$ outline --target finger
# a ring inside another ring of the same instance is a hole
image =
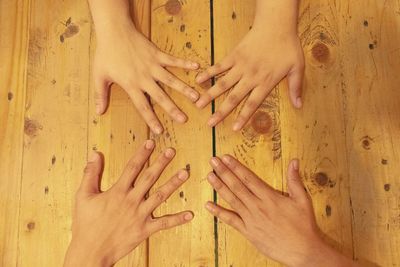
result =
[[[181,68],[191,70],[195,70],[199,68],[199,64],[196,62],[189,60],[187,60],[172,56],[165,53],[161,52],[159,58],[160,62],[162,66],[168,66]]]
[[[224,208],[212,202],[207,202],[205,206],[208,211],[213,215],[218,218],[225,223],[233,227],[237,230],[242,233],[244,233],[245,227],[244,223],[240,217],[234,212],[230,210]]]
[[[212,172],[208,174],[207,178],[209,182],[216,192],[231,206],[233,210],[240,214],[245,214],[247,211],[247,209],[240,199],[232,193],[226,185]]]
[[[194,216],[192,212],[188,211],[184,211],[176,214],[168,215],[153,219],[148,225],[148,231],[149,231],[151,235],[159,231],[168,229],[181,225],[185,224],[189,222],[193,219]]]
[[[247,81],[241,80],[239,82],[234,88],[228,95],[216,112],[211,116],[208,122],[209,127],[213,127],[228,116],[232,111],[233,109],[239,105],[241,101],[242,101],[252,88],[249,85]]]
[[[120,178],[115,185],[125,190],[131,189],[136,179],[142,170],[146,163],[150,157],[153,151],[155,144],[153,140],[146,140],[131,158],[127,164]]]
[[[161,174],[166,167],[171,161],[175,155],[175,150],[171,148],[167,148],[157,159],[150,167],[146,169],[141,177],[137,180],[135,188],[129,193],[135,198],[142,199],[153,185],[158,179]]]
[[[217,83],[204,93],[196,103],[197,108],[203,108],[208,104],[215,98],[219,96],[234,86],[240,79],[240,73],[236,71],[234,70],[236,69],[231,69],[226,75],[219,79],[218,79]]]
[[[100,179],[102,175],[103,167],[103,158],[100,154],[96,152],[92,152],[85,168],[83,178],[80,187],[78,191],[79,193],[83,193],[85,195],[100,193]]]
[[[160,81],[169,87],[176,90],[177,91],[186,96],[193,102],[197,101],[199,97],[199,93],[195,90],[179,79],[166,70],[162,68],[160,70],[159,82]]]
[[[251,207],[255,200],[253,196],[254,196],[240,180],[236,177],[234,173],[230,171],[230,170],[219,158],[215,157],[211,159],[210,163],[213,168],[218,176],[234,195],[240,199],[242,203],[244,203],[248,208]]]
[[[167,182],[163,185],[156,191],[143,203],[142,208],[148,214],[154,211],[158,206],[169,198],[173,192],[175,192],[177,188],[178,188],[188,179],[189,175],[187,171],[185,170],[181,170]]]
[[[171,99],[164,91],[164,90],[154,83],[147,88],[147,91],[152,98],[168,113],[171,118],[180,123],[183,123],[187,121],[187,117],[176,105]]]
[[[104,77],[100,75],[96,75],[94,81],[95,90],[94,95],[95,102],[96,112],[99,115],[103,114],[106,110],[108,106],[109,100],[110,83],[106,81]]]
[[[238,131],[242,129],[243,127],[260,106],[270,91],[266,91],[262,88],[258,87],[254,89],[245,102],[242,109],[233,125],[233,131]]]
[[[155,134],[160,134],[163,132],[163,128],[160,122],[154,112],[154,111],[145,95],[140,92],[136,93],[133,93],[133,90],[129,90],[128,93],[137,110],[142,117],[146,123]]]
[[[294,107],[299,108],[301,108],[302,104],[302,97],[301,99],[302,92],[302,88],[304,72],[304,67],[299,66],[301,67],[296,67],[291,70],[288,74],[287,76],[289,89],[289,95],[292,103]]]
[[[253,172],[233,157],[229,155],[223,155],[222,160],[226,165],[242,182],[252,193],[261,199],[263,199],[267,196],[272,196],[275,194],[274,189],[267,184],[261,179]]]
[[[305,187],[301,179],[299,172],[299,162],[296,158],[290,162],[288,167],[287,184],[289,196],[293,199],[299,201],[308,201],[308,195],[305,189]]]
[[[233,63],[230,58],[229,59],[228,57],[221,61],[221,62],[209,67],[204,71],[197,75],[196,80],[197,83],[200,84],[221,73],[226,71],[232,67],[232,63]]]

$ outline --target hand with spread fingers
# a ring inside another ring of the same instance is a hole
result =
[[[170,148],[165,150],[151,166],[142,171],[154,148],[153,140],[148,140],[137,152],[135,156],[130,160],[118,181],[108,190],[102,193],[99,187],[104,163],[100,154],[94,153],[87,164],[81,185],[76,195],[75,209],[73,214],[72,237],[66,256],[64,266],[111,266],[130,252],[153,233],[187,223],[192,220],[193,216],[192,212],[188,211],[156,218],[152,217],[152,212],[163,202],[180,186],[188,179],[188,171],[181,170],[146,199],[146,195],[176,153]]]
[[[176,58],[161,51],[138,31],[136,29],[129,14],[129,4],[127,0],[110,0],[104,1],[90,0],[89,2],[96,30],[97,44],[93,70],[94,78],[96,111],[99,115],[104,113],[108,106],[110,86],[114,83],[120,85],[127,93],[143,118],[153,132],[157,134],[162,133],[163,128],[152,107],[147,96],[151,98],[167,112],[172,119],[179,123],[186,123],[187,117],[159,85],[161,83],[181,93],[194,102],[198,99],[199,93],[188,85],[169,72],[165,67],[175,67],[190,70],[195,70],[200,66],[196,63],[189,60]]]
[[[226,155],[221,158],[212,158],[210,163],[216,174],[212,172],[208,175],[208,180],[219,196],[229,204],[232,210],[223,207],[211,202],[206,203],[206,207],[212,214],[233,227],[241,233],[264,255],[289,266],[294,266],[298,267],[305,266],[311,267],[316,266],[336,267],[341,266],[357,266],[356,263],[345,257],[325,243],[321,237],[316,222],[311,201],[300,178],[299,171],[299,163],[296,159],[289,163],[287,182],[288,197],[283,195],[272,188],[256,175],[231,156]]]
[[[197,83],[202,83],[215,76],[225,73],[216,83],[202,95],[196,103],[197,107],[203,108],[214,99],[226,92],[230,91],[225,99],[208,121],[208,125],[212,127],[216,125],[229,115],[240,103],[244,101],[243,107],[233,125],[233,131],[241,130],[272,90],[283,78],[287,77],[289,85],[289,93],[292,104],[297,108],[302,107],[301,92],[304,68],[304,57],[297,31],[298,0],[269,1],[263,0],[258,0],[255,19],[252,28],[231,53],[226,56],[222,61],[210,67],[196,77]]]

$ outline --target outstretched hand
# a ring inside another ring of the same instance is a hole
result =
[[[316,222],[311,201],[300,178],[298,160],[292,160],[289,165],[287,178],[288,196],[281,194],[268,185],[256,175],[231,156],[226,155],[221,158],[213,158],[210,163],[216,174],[212,172],[208,175],[208,180],[219,196],[227,202],[232,209],[225,208],[212,202],[206,203],[206,208],[215,216],[225,223],[229,224],[241,233],[262,253],[266,256],[290,266],[356,266],[356,264],[325,244],[320,235]]]
[[[166,149],[151,166],[142,171],[154,148],[154,141],[148,140],[141,147],[128,163],[118,181],[107,191],[101,192],[100,187],[103,165],[103,160],[100,154],[93,153],[85,169],[81,185],[76,195],[75,209],[73,214],[72,239],[66,255],[64,266],[111,266],[155,232],[187,223],[193,218],[192,212],[186,211],[157,218],[152,217],[152,212],[163,202],[180,186],[187,180],[189,175],[187,171],[182,169],[168,181],[147,198],[145,196],[175,155],[175,151],[170,148]]]

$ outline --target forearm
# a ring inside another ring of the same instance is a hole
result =
[[[254,22],[252,27],[260,27],[261,29],[265,28],[280,29],[286,32],[293,33],[297,34],[297,22],[298,16],[299,0],[256,0],[256,10]]]
[[[102,34],[117,29],[129,27],[134,29],[134,24],[130,15],[129,10],[129,0],[88,0],[93,20],[97,34]]]

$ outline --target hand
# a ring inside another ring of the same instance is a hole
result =
[[[258,14],[252,28],[232,52],[221,61],[198,75],[196,79],[197,83],[201,83],[215,76],[226,72],[224,76],[218,79],[217,83],[201,96],[196,104],[198,108],[203,108],[214,99],[230,89],[232,89],[214,114],[210,118],[207,124],[211,127],[215,126],[231,113],[244,99],[248,97],[233,126],[234,131],[240,130],[255,112],[272,90],[286,75],[289,83],[290,99],[296,108],[302,107],[301,91],[304,68],[304,58],[300,41],[295,28],[297,23],[290,23],[286,26],[284,22],[286,17],[272,7],[266,6],[258,9],[273,10],[276,14]],[[280,1],[263,1],[260,5],[268,5],[272,2],[282,2]],[[290,0],[291,9],[295,0]],[[287,21],[297,19],[297,15]],[[262,16],[269,19],[259,20]],[[284,6],[285,13],[289,7]],[[280,19],[274,19],[278,15]]]
[[[188,211],[156,218],[152,218],[152,212],[163,202],[181,185],[188,179],[188,172],[182,169],[166,183],[146,199],[146,194],[175,155],[174,149],[169,148],[149,167],[143,171],[139,178],[139,174],[155,148],[153,140],[148,140],[137,152],[135,156],[130,160],[118,181],[107,191],[101,192],[99,188],[103,166],[103,161],[100,154],[94,153],[87,164],[81,185],[76,195],[76,202],[73,216],[72,233],[72,240],[67,252],[64,266],[111,266],[131,251],[151,235],[158,231],[174,227],[188,222],[193,218],[193,214]]]
[[[221,197],[230,205],[233,210],[224,208],[211,202],[206,203],[206,207],[212,214],[233,227],[241,233],[264,255],[289,266],[353,266],[354,263],[337,252],[324,243],[316,223],[311,202],[299,175],[299,164],[297,160],[293,160],[289,165],[287,182],[288,190],[288,196],[283,195],[269,186],[252,172],[231,156],[222,156],[222,161],[218,158],[212,158],[211,164],[217,175],[211,172],[208,176],[208,180]]]
[[[158,134],[162,133],[163,128],[159,120],[155,114],[147,98],[147,94],[164,109],[169,115],[173,119],[177,122],[182,123],[186,122],[187,117],[177,106],[160,86],[158,83],[162,83],[181,93],[189,98],[193,103],[197,100],[199,96],[198,92],[170,73],[165,67],[176,67],[190,70],[194,70],[198,68],[198,64],[194,62],[173,57],[162,52],[153,44],[134,28],[133,23],[127,23],[126,26],[116,26],[110,30],[99,30],[97,36],[97,46],[94,64],[95,98],[96,110],[98,114],[104,113],[108,105],[110,85],[113,83],[120,85],[127,93],[145,121],[154,133]]]

